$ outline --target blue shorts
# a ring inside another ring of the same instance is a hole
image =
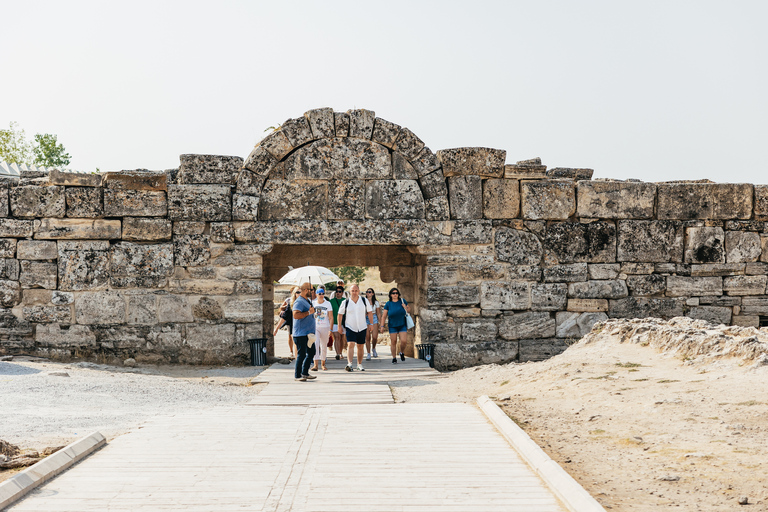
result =
[[[392,327],[391,324],[388,328],[389,333],[391,334],[403,332],[407,332],[407,326],[405,325],[398,327]]]
[[[379,323],[379,321],[378,317],[376,313],[373,313],[373,323],[374,325]],[[366,314],[366,324],[368,325],[372,325],[370,321]]]

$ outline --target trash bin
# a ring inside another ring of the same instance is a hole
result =
[[[416,346],[418,353],[418,359],[423,360],[425,359],[424,349],[423,348],[422,344],[421,344],[416,345]]]
[[[247,340],[250,345],[250,360],[252,366],[267,366],[267,338],[255,338]]]
[[[423,343],[419,345],[419,357],[421,358],[423,352],[423,359],[426,360],[431,368],[434,368],[434,352],[435,344],[429,343]]]

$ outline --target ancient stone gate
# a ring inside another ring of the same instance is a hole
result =
[[[57,173],[6,180],[0,189],[0,353],[31,353],[60,358],[85,357],[195,363],[245,362],[248,337],[271,337],[274,281],[291,266],[359,264],[380,266],[384,280],[395,279],[415,307],[417,326],[414,338],[437,343],[437,365],[450,369],[485,362],[540,359],[555,355],[605,317],[684,316],[755,327],[768,318],[768,185],[591,180],[591,169],[547,168],[536,159],[505,165],[506,151],[484,148],[456,148],[432,153],[414,133],[364,110],[316,109],[286,123],[259,143],[247,158],[182,154],[180,168],[160,172],[140,170],[95,174]]]

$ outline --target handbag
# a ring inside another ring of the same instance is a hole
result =
[[[413,319],[409,313],[406,313],[406,323],[407,329],[409,329],[414,328],[415,324]]]
[[[329,333],[329,339],[327,343],[327,347],[329,348],[333,347],[334,340],[333,335],[332,333]]]

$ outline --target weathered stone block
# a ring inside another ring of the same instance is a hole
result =
[[[573,298],[598,299],[618,299],[628,296],[627,283],[623,280],[592,280],[587,282],[573,283],[568,285],[568,296]]]
[[[730,325],[732,314],[732,309],[727,307],[698,306],[690,308],[686,316],[696,319],[704,320],[714,324],[721,324]]]
[[[723,289],[723,278],[719,277],[693,277],[667,276],[667,295],[671,297],[684,296],[693,296],[722,295]]]
[[[171,280],[170,285],[171,291],[178,293],[184,293],[206,295],[229,295],[233,293],[235,288],[235,282],[231,281],[224,281],[212,279],[182,279],[178,280]]]
[[[655,270],[655,264],[653,263],[625,262],[621,264],[620,273],[627,275],[643,275],[652,274]]]
[[[412,163],[416,161],[418,156],[421,154],[425,146],[424,142],[411,131],[407,128],[402,128],[393,149],[401,154]]]
[[[611,264],[588,264],[588,271],[589,279],[598,280],[605,280],[616,279],[620,272],[620,264],[609,263]]]
[[[190,324],[187,328],[187,333],[186,340],[189,347],[194,349],[203,350],[230,350],[231,345],[235,342],[235,324]]]
[[[482,210],[483,199],[482,186],[482,179],[478,176],[452,176],[447,179],[448,183],[449,201],[452,219],[479,219],[483,217]]]
[[[372,140],[391,149],[394,148],[395,144],[400,133],[401,127],[398,125],[377,117],[375,117],[372,135]]]
[[[0,218],[0,237],[5,237],[24,238],[31,237],[33,232],[34,221],[30,220],[24,220]]]
[[[609,304],[607,299],[580,299],[570,298],[567,303],[567,311],[576,312],[607,312]]]
[[[101,187],[102,183],[102,175],[98,173],[90,173],[67,172],[56,169],[52,169],[48,175],[48,180],[51,185],[56,185],[72,187]]]
[[[53,241],[20,240],[17,245],[17,258],[21,260],[53,260],[57,258],[57,243]]]
[[[137,295],[132,295],[128,297],[127,316],[127,324],[152,325],[157,323],[157,299],[155,295],[151,294],[139,294]]]
[[[591,313],[581,313],[560,311],[556,313],[556,319],[557,327],[556,336],[560,338],[581,338],[590,332],[595,323],[607,320],[609,316],[603,312]]]
[[[162,191],[134,190],[104,189],[104,215],[108,217],[133,216],[138,217],[165,216],[167,213],[166,193]]]
[[[109,241],[101,242],[58,242],[58,266],[59,286],[60,290],[86,290],[99,288],[107,285],[109,276]]]
[[[532,284],[528,282],[498,282],[486,281],[481,284],[481,289],[480,304],[482,309],[513,310],[521,310],[530,309],[531,305],[531,290]]]
[[[490,220],[472,220],[468,221],[455,221],[451,233],[451,243],[454,245],[480,244],[488,244],[492,242],[492,226]]]
[[[259,280],[241,280],[236,283],[235,293],[241,295],[262,295],[262,282]]]
[[[180,155],[179,178],[181,183],[186,184],[234,184],[238,174],[244,163],[242,157],[230,156],[187,154]]]
[[[633,275],[627,277],[626,284],[634,296],[649,296],[663,294],[666,290],[666,276],[655,274],[649,275]]]
[[[515,265],[508,267],[507,271],[508,279],[520,281],[541,281],[542,277],[542,271],[541,267],[533,265]]]
[[[450,215],[448,198],[444,196],[437,197],[434,197],[425,201],[425,217],[427,221],[442,221],[450,219]]]
[[[165,172],[161,172],[142,170],[136,170],[130,171],[108,172],[103,175],[103,183],[105,188],[124,190],[167,191],[168,177]]]
[[[22,308],[22,316],[26,321],[40,323],[57,323],[68,324],[72,323],[72,312],[70,306],[33,305]]]
[[[498,260],[511,263],[515,265],[537,265],[541,262],[542,254],[542,245],[537,236],[526,231],[506,228],[497,228],[495,235],[495,242],[494,246]]]
[[[256,196],[256,197],[260,196],[262,188],[266,178],[266,176],[260,176],[244,168],[238,175],[236,182],[236,187],[237,193],[242,194]]]
[[[425,200],[437,197],[448,197],[448,190],[445,178],[442,172],[439,168],[438,170],[423,176],[420,178],[420,182]]]
[[[752,216],[753,194],[753,186],[749,184],[680,183],[659,183],[657,190],[657,218],[662,219],[748,219]]]
[[[246,279],[261,279],[263,272],[261,265],[243,265],[241,266],[234,266],[217,268],[216,272],[216,276],[221,279],[239,280]]]
[[[19,260],[15,259],[2,259],[0,262],[0,279],[19,280],[19,275],[20,269]]]
[[[349,118],[349,137],[371,140],[374,124],[375,116],[375,112],[363,109],[352,109],[347,111]]]
[[[473,322],[461,324],[461,339],[468,342],[491,341],[495,340],[498,329],[495,323],[491,322]]]
[[[768,315],[768,297],[743,297],[741,307],[741,315],[757,315],[764,316]]]
[[[275,130],[260,141],[257,145],[264,148],[275,160],[280,161],[289,153],[294,149],[287,137],[285,133],[280,130]]]
[[[29,185],[25,186],[12,187],[9,191],[11,213],[16,217],[26,218],[35,217],[64,217],[66,209],[65,202],[64,187],[58,186],[46,186]]]
[[[576,211],[575,188],[575,182],[568,180],[554,180],[532,181],[522,180],[521,185],[521,195],[522,217],[526,219],[564,220],[574,215]]]
[[[259,216],[263,220],[308,219],[326,219],[326,206],[328,198],[328,182],[324,180],[275,180],[271,179],[266,182],[262,194]]]
[[[108,291],[98,291],[94,292],[81,292],[76,295],[75,300],[75,314],[77,323],[83,325],[118,324],[125,322],[126,310],[126,305],[124,295],[118,292]]]
[[[725,277],[723,281],[723,290],[730,295],[762,295],[767,293],[766,288],[768,285],[768,276],[762,275],[754,276],[739,276]]]
[[[388,219],[425,219],[424,202],[418,183],[414,180],[371,180],[366,182],[365,202],[366,206],[366,218],[383,220]]]
[[[259,145],[254,148],[246,159],[243,165],[245,170],[246,169],[258,177],[263,181],[274,169],[278,162],[263,146]],[[245,191],[240,192],[247,193]]]
[[[121,220],[108,220],[96,219],[92,220],[80,219],[41,219],[40,224],[33,236],[37,239],[67,239],[98,240],[118,239],[121,238]]]
[[[657,298],[648,298],[631,296],[623,299],[613,300],[609,300],[609,317],[614,318],[636,318],[655,317],[668,319],[677,316],[684,316],[685,299]]]
[[[4,239],[0,239],[0,258],[14,258],[16,253],[16,249],[17,241],[15,238],[8,238]]]
[[[220,302],[214,298],[208,297],[201,297],[193,307],[192,310],[194,318],[204,320],[218,320],[223,319],[224,315]]]
[[[544,282],[571,282],[586,281],[588,277],[587,264],[585,263],[575,263],[573,264],[569,264],[557,265],[544,269]]]
[[[768,263],[747,263],[745,266],[745,273],[748,275],[768,275]]]
[[[187,298],[188,297],[170,294],[168,295],[162,295],[158,297],[157,310],[158,323],[178,323],[193,322],[194,320],[192,313],[192,309]]]
[[[57,279],[57,267],[56,263],[43,262],[26,260],[20,261],[21,269],[19,280],[20,285],[25,288],[33,288],[56,289]]]
[[[0,306],[7,308],[10,308],[20,303],[22,298],[20,285],[18,281],[6,280],[0,280]]]
[[[103,199],[103,188],[75,187],[67,187],[65,191],[66,207],[67,217],[74,218],[97,218],[104,216]]]
[[[616,227],[613,222],[600,221],[586,224],[569,222],[556,222],[550,223],[546,226],[542,235],[542,242],[546,261],[552,264],[581,262],[596,263],[607,263],[614,262],[616,258]]]
[[[366,192],[365,181],[361,180],[333,180],[328,183],[328,194],[327,215],[329,219],[363,219],[365,216],[365,194]]]
[[[768,221],[768,185],[762,184],[764,185],[754,185],[754,214],[756,218],[760,218]]]
[[[334,123],[335,127],[336,137],[349,137],[349,124],[350,122],[348,113],[334,112]]]
[[[532,283],[530,287],[531,299],[531,310],[536,311],[552,311],[565,310],[567,303],[567,285],[563,283],[543,284]]]
[[[544,312],[524,312],[502,317],[501,321],[499,324],[498,333],[501,338],[513,340],[528,338],[546,338],[555,336],[556,324],[550,313]]]
[[[231,221],[231,205],[230,186],[226,185],[170,185],[168,189],[168,219],[173,220],[212,221]]]
[[[761,246],[760,235],[754,232],[728,231],[725,234],[725,244],[726,260],[730,263],[755,262],[760,258],[761,252]]]
[[[172,230],[174,235],[202,235],[206,229],[207,223],[202,221],[174,221]]]
[[[94,346],[96,343],[96,337],[89,327],[82,325],[72,325],[67,328],[62,329],[60,324],[55,323],[49,324],[40,324],[35,327],[35,341],[44,346],[55,346],[59,347],[76,346]]]
[[[0,183],[0,217],[7,217],[9,212],[9,206],[8,185],[5,183]]]
[[[392,177],[395,179],[409,179],[418,180],[420,176],[416,171],[413,166],[404,156],[397,152],[392,152]],[[437,169],[433,169],[429,171],[432,171]]]
[[[238,221],[257,220],[260,198],[257,196],[238,194],[234,194],[232,197],[232,219]]]
[[[519,341],[520,347],[519,358],[519,362],[538,361],[542,361],[555,356],[565,351],[568,347],[566,340],[555,338],[549,338],[547,339],[535,339],[531,340],[525,339]]]
[[[688,263],[725,263],[725,249],[724,244],[725,236],[722,228],[718,227],[690,227],[686,229],[686,240],[685,261]]]
[[[652,262],[681,262],[683,257],[683,228],[682,223],[675,221],[659,221],[623,220],[618,222],[618,236],[617,261]]]
[[[224,318],[232,322],[249,323],[261,322],[263,318],[262,311],[262,298],[240,298],[233,297],[225,300],[222,306],[223,314]]]
[[[265,245],[243,245],[221,244],[211,244],[210,250],[211,252],[211,264],[219,267],[228,266],[253,265],[261,265],[263,260],[262,255],[271,252],[271,246]]]
[[[745,263],[708,263],[706,264],[690,265],[690,275],[696,277],[728,276],[737,275],[743,275],[745,272]]]
[[[650,183],[609,181],[580,181],[577,186],[577,193],[578,213],[579,217],[598,218],[627,219],[649,219],[653,217],[656,191],[656,184]]]
[[[308,120],[310,128],[314,137],[317,138],[330,138],[335,136],[334,117],[333,108],[320,108],[305,112],[304,117]]]
[[[55,305],[61,305],[72,304],[74,301],[74,294],[70,292],[60,291],[56,290],[56,291],[51,292],[51,297],[50,302]]]
[[[518,180],[502,179],[489,179],[484,181],[483,186],[483,217],[490,219],[508,219],[517,217],[520,209],[519,184]]]
[[[203,266],[207,264],[210,259],[210,237],[207,235],[176,235],[173,240],[175,266]]]
[[[110,272],[113,277],[168,277],[172,275],[174,270],[173,245],[169,243],[157,244],[139,244],[128,242],[122,242],[112,246],[110,250]]]
[[[234,243],[235,239],[234,234],[234,229],[231,223],[225,222],[211,223],[211,229],[210,233],[211,241],[215,243]]]
[[[760,319],[759,315],[733,315],[731,321],[732,325],[746,327],[752,327],[759,328]]]
[[[708,305],[720,307],[730,307],[737,306],[741,305],[742,297],[738,296],[722,296],[718,297],[714,296],[706,296],[702,297],[696,297],[689,300],[694,301],[698,301],[698,305]]]
[[[430,286],[427,291],[427,302],[429,307],[442,306],[472,306],[481,302],[480,289],[476,286],[463,287],[460,294],[457,292],[457,288],[453,286],[442,287],[438,286]]]
[[[503,364],[517,360],[519,342],[515,340],[501,342],[497,340],[493,341],[469,342],[462,340],[457,340],[455,336],[450,336],[447,341],[441,341],[435,352],[435,367],[441,371],[454,370],[478,365],[495,364]]]
[[[293,147],[297,148],[315,139],[307,119],[303,116],[298,118],[288,120],[281,125],[280,129],[286,136],[288,140]]]
[[[440,162],[438,161],[436,156],[428,147],[424,147],[417,157],[411,160],[413,167],[416,172],[418,177],[424,176],[436,170],[441,168]]]
[[[127,217],[123,219],[122,232],[122,239],[126,241],[159,241],[170,240],[172,235],[172,222],[166,219],[134,217]]]
[[[439,150],[436,155],[442,166],[445,177],[454,176],[465,176],[469,175],[486,177],[501,178],[504,174],[504,165],[507,151],[488,148],[476,147],[465,147]]]

